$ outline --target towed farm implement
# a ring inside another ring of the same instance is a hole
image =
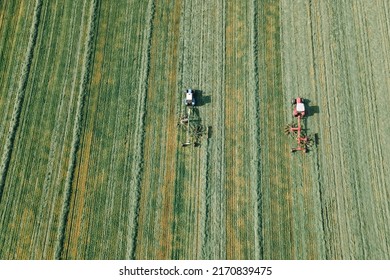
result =
[[[292,123],[287,125],[285,129],[285,133],[294,137],[296,136],[297,146],[291,149],[292,153],[296,151],[301,151],[305,153],[308,152],[308,148],[313,145],[313,137],[305,135],[304,129],[302,127],[302,119],[306,117],[307,113],[307,110],[305,106],[305,99],[300,97],[296,97],[298,98],[293,98],[291,102],[293,106],[293,116],[297,119],[297,123]]]
[[[196,104],[195,97],[195,91],[191,89],[187,89],[185,92],[185,99],[183,100],[184,108],[179,118],[178,126],[184,127],[185,133],[185,140],[182,144],[182,147],[185,147],[194,144],[195,147],[200,146],[201,139],[203,135],[207,134],[207,129],[201,124],[201,120],[199,117],[199,113],[197,108],[195,108]]]

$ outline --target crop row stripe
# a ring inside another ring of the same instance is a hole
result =
[[[130,212],[134,214],[129,216],[129,220],[130,230],[128,236],[127,248],[126,251],[129,259],[135,259],[137,235],[140,193],[143,162],[143,155],[145,132],[145,121],[146,105],[148,86],[148,80],[150,69],[150,54],[153,26],[153,22],[155,11],[155,5],[154,0],[149,0],[146,19],[146,27],[144,35],[143,47],[144,52],[142,56],[140,81],[139,86],[139,92],[137,104],[137,126],[134,134],[137,135],[134,145],[134,159],[132,167],[131,182],[130,186],[134,189],[134,194],[129,197],[129,204],[134,208]]]
[[[253,187],[251,188],[252,196],[255,198],[254,203],[254,216],[253,214],[255,225],[255,247],[254,251],[256,259],[263,259],[262,246],[263,248],[262,242],[261,203],[261,194],[260,175],[261,169],[260,162],[260,141],[259,108],[259,80],[258,57],[258,27],[259,23],[258,16],[258,0],[253,0],[250,9],[252,11],[251,16],[251,34],[252,70],[253,68],[251,83],[250,106],[249,110],[250,116],[249,118],[250,122],[250,129],[254,128],[254,133],[249,135],[251,138],[250,143],[257,143],[252,149],[251,170],[250,174],[253,174]]]
[[[42,0],[37,0],[34,10],[32,25],[30,31],[30,35],[26,53],[20,76],[16,100],[12,116],[7,139],[6,141],[1,160],[0,171],[0,204],[5,184],[6,178],[14,144],[16,133],[19,125],[19,121],[27,84],[32,60],[33,58],[38,32],[42,4]]]
[[[98,0],[95,0],[91,2],[87,31],[87,38],[85,44],[85,50],[83,60],[83,68],[81,74],[81,81],[80,85],[73,131],[72,143],[71,148],[68,169],[64,189],[63,205],[61,213],[60,222],[58,230],[58,234],[55,255],[55,259],[60,259],[62,255],[66,225],[68,218],[70,198],[71,197],[72,185],[76,164],[77,154],[79,147],[82,124],[84,102],[90,78],[90,71],[92,67],[92,60],[94,49],[95,28],[98,10]]]

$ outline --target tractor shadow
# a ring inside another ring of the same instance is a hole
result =
[[[307,117],[310,117],[320,113],[319,106],[315,105],[310,105],[311,100],[307,99],[305,99],[306,114]]]
[[[196,101],[196,106],[198,106],[200,107],[205,105],[209,103],[211,103],[211,96],[206,94],[204,91],[198,89],[194,89],[194,97]]]
[[[305,99],[305,102],[306,116],[303,120],[304,125],[304,129],[303,129],[306,134],[307,134],[310,129],[309,130],[308,118],[310,121],[310,117],[315,116],[313,115],[318,114],[320,113],[319,106],[315,105],[310,105],[311,101],[310,99]]]

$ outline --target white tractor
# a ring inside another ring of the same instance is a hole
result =
[[[185,91],[185,95],[186,95],[184,100],[184,104],[187,106],[195,106],[195,104],[194,91],[192,89],[188,89]]]

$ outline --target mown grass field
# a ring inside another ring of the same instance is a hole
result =
[[[56,1],[41,0],[29,1],[20,0],[0,2],[0,259],[389,259],[390,213],[390,156],[388,111],[390,78],[390,23],[389,4],[384,0],[367,1],[267,0],[230,1],[220,0],[147,1],[119,0],[114,2],[94,0]],[[284,125],[292,121],[291,98],[301,96],[309,100],[309,116],[304,123],[307,133],[318,133],[318,143],[307,154],[289,153],[294,141],[284,135]],[[181,92],[187,88],[197,89],[199,100],[193,116],[209,130],[198,147],[180,147],[186,135],[177,123],[183,109]]]

